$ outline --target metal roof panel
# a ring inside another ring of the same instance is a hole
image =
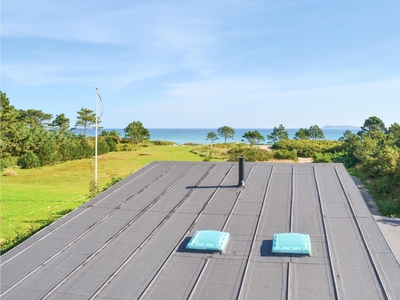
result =
[[[335,298],[400,298],[400,268],[352,180],[342,164],[303,164],[247,163],[245,167],[245,188],[238,188],[238,163],[190,162],[153,162],[30,238],[2,256],[1,269],[2,299],[36,299],[46,295],[51,299],[71,298],[86,299],[94,296],[100,299],[133,299],[142,295],[144,300],[157,298],[170,299],[201,299],[262,298],[266,295],[276,300],[296,295],[297,299],[309,299],[312,294],[316,299]],[[276,255],[271,252],[273,235],[282,232],[298,232],[310,234],[313,256]],[[230,241],[223,254],[208,252],[187,252],[184,247],[196,230],[216,230],[230,233]]]

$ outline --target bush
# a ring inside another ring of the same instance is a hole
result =
[[[113,152],[117,151],[117,141],[116,143],[115,138],[111,137],[107,137],[106,140],[107,143],[109,147],[109,151]]]
[[[298,157],[311,157],[317,153],[332,153],[341,152],[343,149],[343,142],[339,141],[319,140],[282,140],[275,143],[272,147],[275,150],[284,150],[295,151]]]
[[[214,147],[211,145],[207,145],[203,146],[197,146],[190,150],[191,153],[197,154],[201,157],[203,157],[209,160],[212,158],[219,159],[226,159],[227,157],[227,149],[222,148]]]
[[[315,153],[313,156],[313,162],[316,163],[331,163],[332,161],[332,159],[330,155],[329,154]]]
[[[97,146],[98,154],[100,155],[105,154],[109,152],[110,152],[110,148],[107,142],[103,140],[99,140],[101,141],[98,141],[98,148]]]
[[[335,163],[342,163],[347,168],[351,168],[355,166],[358,161],[358,160],[351,156],[346,153],[339,155],[341,156],[336,156],[331,160]]]
[[[36,155],[40,161],[40,165],[42,166],[54,164],[57,160],[57,151],[55,143],[55,141],[51,141],[48,143],[43,143],[40,148],[36,151]]]
[[[252,162],[263,161],[270,161],[272,157],[272,153],[269,151],[263,149],[257,148],[255,148],[248,146],[239,145],[234,148],[233,148],[228,151],[228,161],[237,161],[239,156],[244,156],[246,161]]]
[[[17,157],[8,156],[6,157],[2,157],[0,160],[1,166],[1,170],[11,167],[16,166],[18,164],[18,160]]]
[[[29,151],[21,157],[18,161],[18,165],[22,167],[24,169],[28,169],[38,167],[40,166],[40,161],[38,157],[31,151]]]
[[[391,198],[387,198],[384,200],[380,199],[376,199],[376,202],[382,215],[393,217],[399,217],[400,215],[400,202],[393,200],[389,199]]]
[[[119,182],[123,180],[125,178],[121,177],[112,177],[111,180],[111,182],[107,183],[106,184],[102,191],[106,191],[106,190],[114,185]]]
[[[94,153],[94,146],[91,146],[86,138],[82,135],[77,136],[73,135],[74,136],[67,136],[61,139],[58,144],[58,161],[65,161],[85,158],[92,157]]]
[[[156,141],[151,141],[153,144],[154,145],[166,146],[170,145],[174,145],[176,143],[168,141],[154,140]]]
[[[217,144],[213,144],[213,147],[221,149],[229,149],[234,148],[240,146],[248,146],[248,144],[242,143],[244,144],[230,143],[215,143]]]
[[[77,151],[79,151],[79,157],[76,158],[88,158],[93,156],[94,152],[94,146],[91,146],[85,138],[81,138],[80,140],[80,144],[77,147]]]
[[[62,141],[58,146],[58,160],[62,162],[74,159],[76,157],[73,155],[74,151],[74,145],[71,143],[66,142]]]
[[[358,164],[353,168],[348,169],[349,173],[353,176],[359,177],[372,194],[377,204],[382,215],[393,217],[400,217],[400,173],[393,176],[387,176],[376,178],[371,178],[368,174],[363,171],[363,166],[360,164]]]
[[[292,160],[297,162],[298,160],[298,158],[296,152],[287,150],[282,149],[284,150],[277,150],[272,152],[273,158],[278,159],[283,159]]]
[[[338,163],[342,163],[346,166],[350,166],[352,165],[354,160],[345,153],[343,152],[339,152],[341,153],[315,153],[313,156],[313,162],[318,163],[331,163],[333,162]]]
[[[130,144],[120,143],[122,144],[117,144],[117,146],[116,151],[120,152],[125,151],[136,151],[140,150],[141,147],[136,145]]]

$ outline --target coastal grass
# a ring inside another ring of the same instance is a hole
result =
[[[378,207],[381,214],[382,215],[394,218],[400,218],[400,204],[399,200],[400,198],[398,192],[397,194],[393,193],[392,195],[385,194],[378,191],[376,179],[372,179],[367,176],[356,167],[347,168],[348,173],[353,176],[358,177],[367,188],[369,192],[372,196]]]
[[[1,179],[0,241],[1,253],[5,252],[31,235],[84,203],[88,200],[90,183],[93,179],[93,159],[81,159],[83,160],[70,161],[60,164],[32,169],[22,169],[16,168],[4,170]],[[124,178],[152,161],[203,161],[204,158],[191,152],[193,146],[146,146],[136,151],[122,152],[112,152],[98,157],[98,178],[100,190],[104,187],[114,178]]]

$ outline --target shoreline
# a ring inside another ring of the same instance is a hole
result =
[[[172,129],[163,129],[149,128],[151,141],[167,141],[172,142],[178,145],[192,144],[201,145],[205,145],[210,144],[210,140],[207,140],[207,135],[210,131],[216,133],[218,129],[206,128],[196,128],[192,129],[188,128]],[[273,129],[271,128],[250,129],[238,128],[240,129],[234,128],[235,132],[233,139],[227,139],[227,142],[232,143],[238,143],[243,142],[243,136],[247,131],[258,130],[267,143],[267,136],[272,133]],[[345,131],[342,129],[330,129],[326,130],[323,130],[325,136],[325,140],[335,141],[342,137]],[[120,137],[124,137],[125,135],[124,129],[104,128],[99,131],[99,135],[104,130],[108,131],[116,130]],[[300,129],[288,128],[287,130],[290,140],[294,138],[296,132]],[[87,133],[87,136],[94,137],[94,130],[90,129]],[[223,143],[224,139],[220,137],[213,143]],[[75,131],[78,134],[83,132],[81,131]],[[355,134],[357,131],[352,130]]]

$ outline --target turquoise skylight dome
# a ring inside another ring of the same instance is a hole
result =
[[[230,235],[228,232],[224,232],[211,230],[203,230],[201,231],[196,231],[192,238],[190,240],[186,247],[188,249],[202,250],[219,251],[223,252],[227,245],[230,237]]]
[[[302,254],[311,255],[311,243],[309,234],[293,233],[281,233],[279,234],[274,234],[272,250],[272,253],[277,253],[298,254]]]

